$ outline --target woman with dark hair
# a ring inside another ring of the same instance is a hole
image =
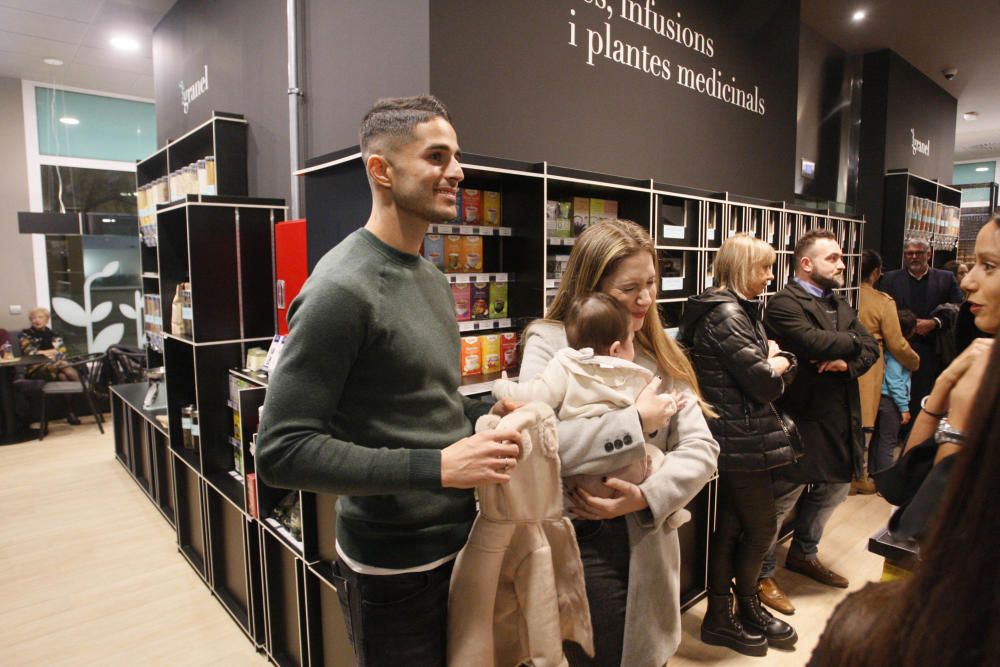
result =
[[[890,398],[883,407],[882,390],[885,367],[884,356],[887,351],[907,370],[912,372],[918,368],[921,359],[903,336],[900,326],[895,301],[891,296],[874,288],[882,273],[882,258],[876,251],[867,249],[862,252],[861,265],[861,283],[858,313],[859,320],[878,342],[881,354],[873,366],[858,379],[861,398],[862,426],[868,434],[873,432],[877,418],[884,406],[887,413],[893,414],[894,406]],[[868,479],[852,482],[852,489],[858,493],[870,494],[875,492],[874,484]],[[870,455],[868,459],[868,473],[874,473],[877,468],[875,457]]]
[[[888,583],[873,583],[847,597],[835,610],[809,662],[809,667],[862,667],[944,665],[999,665],[1000,657],[1000,570],[995,562],[1000,549],[1000,514],[996,506],[996,481],[1000,476],[1000,355],[1000,348],[984,338],[969,348],[945,372],[958,376],[949,393],[951,434],[943,437],[959,440],[955,470],[912,577]],[[996,267],[1000,257],[992,258],[994,281],[1000,280]]]

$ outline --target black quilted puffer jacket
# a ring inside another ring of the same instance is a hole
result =
[[[709,427],[720,446],[719,471],[762,471],[794,463],[797,455],[771,405],[794,379],[795,364],[781,377],[767,363],[768,343],[758,303],[745,300],[729,290],[715,288],[688,299],[679,329],[679,341],[687,347],[705,400],[716,410],[720,417],[708,420]]]

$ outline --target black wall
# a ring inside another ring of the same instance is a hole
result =
[[[718,2],[679,0],[656,3],[652,9],[714,40],[711,57],[620,18],[621,1],[613,1],[614,17],[609,20],[600,0],[511,0],[487,3],[462,0],[436,0],[430,4],[430,89],[450,106],[463,150],[529,161],[547,160],[565,166],[772,199],[792,199],[795,152],[799,7],[798,1]],[[588,30],[604,31],[606,21],[614,38],[671,61],[669,82],[597,55],[588,66]],[[724,72],[724,81],[752,91],[755,84],[766,103],[764,116],[677,85],[679,64],[710,76],[713,68]],[[576,47],[569,45],[571,22],[576,26]]]
[[[300,51],[303,55],[302,86],[306,92],[303,102],[303,160],[357,144],[357,129],[364,114],[378,98],[426,94],[430,88],[429,49],[429,0],[303,0],[300,4],[302,14]]]
[[[464,151],[528,161],[544,160],[571,167],[769,199],[792,199],[794,184],[799,43],[798,1],[716,2],[677,0],[651,5],[659,14],[712,40],[712,55],[690,48],[597,8],[604,0],[508,0],[504,2],[466,2],[459,0],[301,0],[302,160],[356,143],[356,128],[364,112],[378,97],[433,92],[449,104]],[[250,123],[250,193],[289,198],[289,181],[285,3],[272,0],[180,0],[154,31],[154,67],[160,144],[200,123],[215,109],[246,114]],[[669,82],[598,55],[587,65],[588,29],[601,31],[608,22],[612,37],[670,61]],[[723,73],[723,82],[764,98],[763,115],[677,84],[681,65],[711,77],[713,68]],[[178,83],[196,80],[208,64],[210,89],[182,113]],[[568,44],[571,20],[576,28],[576,48]]]
[[[882,50],[864,55],[859,182],[859,209],[868,220],[865,235],[865,247],[882,249],[884,236],[899,237],[903,232],[903,220],[884,221],[884,175],[887,170],[908,169],[921,177],[951,184],[953,169],[957,100],[891,50]],[[930,141],[930,157],[913,151],[911,127],[920,141]]]
[[[179,0],[153,31],[153,51],[158,147],[206,121],[214,110],[244,114],[248,121],[248,185],[249,195],[288,198],[290,193],[287,96],[287,39],[285,3],[272,0]],[[209,89],[190,103],[187,115],[182,108],[180,82],[188,87],[202,76],[207,64]]]
[[[843,97],[846,55],[844,51],[807,26],[801,25],[798,72],[797,133],[794,168],[796,193],[808,199],[820,201],[837,201],[838,178],[841,167],[841,133],[844,114],[849,113],[851,100]],[[803,176],[800,161],[804,158],[815,163],[815,175],[811,179]]]

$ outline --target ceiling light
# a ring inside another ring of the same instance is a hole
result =
[[[73,117],[65,116],[59,119],[60,122],[66,125],[79,125],[80,123],[79,119]]]
[[[855,11],[852,15],[852,22],[858,22],[863,21],[866,17],[867,14],[865,10],[860,9]]]
[[[983,167],[977,167],[974,171],[980,172],[984,172],[989,171],[989,167],[985,166],[981,166]]]
[[[56,58],[44,58],[43,61],[45,64],[53,66],[61,66],[65,63],[63,60]]]
[[[963,113],[963,119],[968,121],[972,121],[977,119],[979,114],[975,111],[971,111]]]
[[[140,47],[139,42],[130,37],[120,35],[113,37],[110,41],[111,45],[117,49],[124,51],[137,51]]]

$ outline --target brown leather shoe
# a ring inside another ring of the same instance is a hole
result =
[[[850,494],[871,495],[877,492],[874,482],[870,479],[866,478],[862,480],[856,480],[851,482]]]
[[[813,579],[818,582],[829,586],[841,588],[847,588],[849,584],[848,580],[842,576],[834,572],[821,563],[818,559],[808,560],[798,559],[787,556],[785,565],[786,569],[793,571]]]
[[[785,615],[793,615],[795,611],[795,607],[790,601],[785,593],[778,585],[774,578],[768,577],[759,580],[757,595],[761,603]]]

